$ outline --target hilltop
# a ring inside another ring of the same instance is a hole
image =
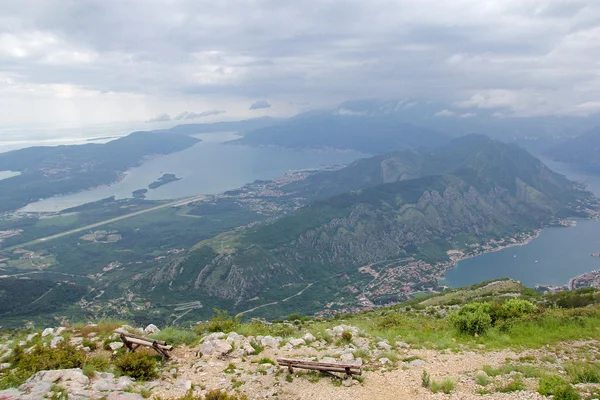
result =
[[[102,321],[36,330],[3,331],[0,335],[0,399],[76,398],[213,400],[236,400],[275,397],[282,399],[326,399],[351,397],[357,399],[500,398],[544,399],[552,394],[556,400],[594,398],[600,391],[600,370],[597,361],[600,356],[600,293],[593,289],[542,295],[514,281],[501,280],[450,291],[375,311],[349,315],[339,315],[332,319],[315,319],[292,314],[284,321],[241,321],[220,311],[210,320],[196,324],[190,329],[165,328],[161,331],[154,325],[136,329],[124,321]],[[320,373],[296,369],[293,374],[277,366],[276,359],[281,357],[349,363],[362,366],[363,374],[352,379],[341,380]],[[145,335],[176,345],[171,360],[161,361],[151,353],[126,354],[117,334],[123,331]]]
[[[555,160],[585,167],[600,167],[600,159],[598,155],[600,152],[600,127],[597,127],[581,135],[554,146],[547,151],[547,155]]]

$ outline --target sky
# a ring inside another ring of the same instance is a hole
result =
[[[600,0],[368,0],[345,1],[321,0],[211,0],[22,0],[0,2],[0,127],[104,123],[132,121],[190,121],[199,122],[250,117],[291,115],[308,109],[329,107],[347,100],[366,98],[395,98],[442,102],[449,105],[438,112],[465,115],[483,109],[508,117],[559,115],[586,116],[600,113]]]

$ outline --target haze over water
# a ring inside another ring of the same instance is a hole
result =
[[[591,256],[592,253],[600,253],[600,220],[578,220],[576,226],[563,228],[545,228],[539,236],[526,245],[513,247],[467,259],[459,262],[456,267],[448,271],[443,281],[444,284],[454,287],[466,286],[492,279],[503,278],[515,279],[530,287],[540,284],[547,285],[566,285],[571,278],[590,271],[600,269],[600,258]],[[565,175],[570,179],[586,183],[588,187],[596,196],[600,196],[600,174],[595,174],[560,163],[543,160],[551,169]]]

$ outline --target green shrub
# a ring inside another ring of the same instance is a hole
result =
[[[86,338],[85,340],[84,338],[81,344],[83,347],[87,347],[92,351],[96,350],[98,346],[96,342]]]
[[[77,350],[74,346],[62,342],[54,349],[49,347],[45,347],[38,343],[31,352],[25,353],[19,345],[14,349],[9,361],[15,369],[4,376],[0,382],[0,388],[14,387],[18,386],[31,376],[40,371],[45,370],[80,368],[84,365],[85,355],[82,351]]]
[[[168,344],[175,345],[180,345],[184,344],[189,346],[195,344],[199,340],[199,336],[195,332],[188,330],[182,330],[171,327],[168,327],[157,333],[150,335],[150,339],[151,338],[167,342]]]
[[[110,369],[110,364],[108,359],[104,357],[98,356],[91,356],[86,359],[84,366],[89,366],[95,370],[93,371],[98,371],[102,372],[109,371]]]
[[[261,358],[258,362],[258,364],[267,364],[276,365],[275,361],[269,358]]]
[[[548,375],[550,376],[545,376],[540,379],[537,392],[544,396],[554,396],[554,400],[580,400],[581,396],[576,392],[572,385],[563,378],[556,375]]]
[[[380,329],[385,330],[392,329],[401,326],[402,324],[403,319],[402,318],[399,314],[394,312],[387,315],[377,323],[377,327]]]
[[[497,389],[498,392],[505,393],[509,393],[517,391],[522,391],[526,389],[524,383],[521,378],[516,378],[505,385],[498,388]]]
[[[197,325],[195,328],[195,330],[201,333],[208,332],[219,332],[228,333],[236,330],[236,329],[240,324],[240,318],[234,318],[225,310],[213,309],[214,315],[211,320],[205,323]]]
[[[431,391],[434,393],[442,392],[446,394],[450,394],[454,389],[455,387],[455,383],[452,379],[446,378],[440,382],[436,381],[432,381],[430,387]]]
[[[503,303],[501,307],[502,315],[505,319],[516,318],[520,318],[524,316],[532,313],[536,310],[536,306],[532,303],[526,300],[519,299],[513,298]]]
[[[341,340],[346,343],[350,343],[351,342],[353,337],[352,333],[345,331],[341,334]]]
[[[421,378],[421,383],[422,387],[429,388],[430,388],[431,384],[431,380],[430,375],[427,371],[423,370]]]
[[[449,320],[452,325],[461,333],[471,335],[480,335],[486,332],[491,327],[492,323],[491,313],[492,309],[490,305],[486,303],[469,303],[456,312],[450,315]]]
[[[139,380],[149,380],[157,376],[156,367],[156,360],[143,352],[127,352],[117,357],[114,363],[117,369],[123,374]]]
[[[489,379],[487,375],[485,374],[479,374],[475,377],[475,381],[478,385],[483,386],[487,386],[489,383]]]

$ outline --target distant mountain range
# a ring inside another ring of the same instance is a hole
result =
[[[303,285],[320,282],[342,274],[350,287],[365,277],[358,269],[385,261],[396,267],[411,260],[435,265],[448,260],[447,250],[467,250],[471,244],[482,244],[536,229],[565,217],[586,216],[588,205],[597,205],[594,196],[562,176],[551,171],[540,161],[518,146],[505,144],[481,135],[472,135],[453,140],[434,151],[401,151],[358,161],[341,170],[320,173],[303,182],[290,184],[285,190],[319,200],[295,213],[238,235],[234,252],[220,253],[218,248],[202,247],[191,252],[187,256],[140,281],[139,285],[158,291],[176,291],[195,299],[199,295],[230,302],[231,309],[242,311],[247,300],[258,296],[265,302],[288,296]],[[345,296],[336,282],[319,288],[319,297],[301,305],[300,311],[313,312]],[[437,285],[431,276],[421,281],[415,276],[416,288],[431,288]]]
[[[554,146],[548,150],[546,154],[554,160],[586,167],[600,167],[600,126],[581,135]]]

